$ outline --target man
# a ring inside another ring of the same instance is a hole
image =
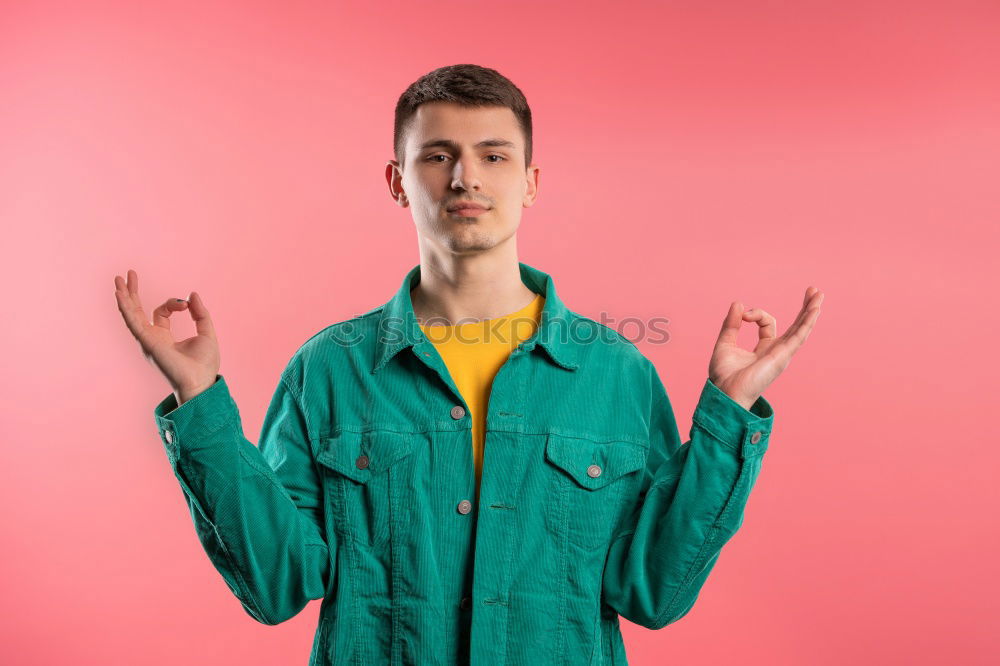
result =
[[[160,369],[173,390],[154,410],[158,430],[208,556],[252,618],[273,625],[292,618],[312,599],[323,599],[310,664],[626,664],[618,615],[648,628],[661,628],[688,613],[723,547],[739,527],[771,433],[774,411],[761,394],[787,365],[817,320],[822,293],[810,286],[796,322],[779,338],[772,315],[732,302],[713,352],[688,443],[681,442],[668,396],[653,364],[619,333],[568,309],[557,295],[552,277],[518,260],[516,234],[522,211],[537,199],[539,168],[531,163],[531,115],[521,91],[493,69],[460,64],[432,71],[411,85],[396,104],[395,157],[385,169],[390,194],[400,206],[411,208],[421,257],[389,302],[357,317],[328,326],[303,343],[282,373],[263,424],[259,448],[245,439],[236,405],[221,374],[213,321],[198,292],[159,305],[150,324],[141,307],[136,272],[115,278],[118,307],[148,359]],[[197,336],[175,343],[168,317],[186,308],[196,324]],[[736,335],[743,320],[759,325],[759,342],[752,352],[736,347]]]

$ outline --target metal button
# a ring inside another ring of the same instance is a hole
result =
[[[166,440],[168,443],[172,443],[173,439],[172,431],[168,430],[164,430],[164,436]]]
[[[599,476],[602,472],[601,467],[597,465],[590,465],[587,470],[588,475],[595,478]]]
[[[452,418],[457,420],[463,418],[465,414],[465,409],[461,405],[457,405],[451,408],[451,414]]]
[[[462,514],[468,514],[472,509],[472,503],[468,500],[463,500],[459,502],[457,507],[458,511]]]
[[[366,469],[369,464],[369,458],[365,455],[360,455],[356,460],[356,464],[357,468],[362,469]]]
[[[752,435],[750,440],[752,444],[757,444],[760,440],[762,436],[761,432],[759,431],[755,431]]]
[[[460,604],[460,608],[464,610],[470,609],[472,605],[472,601],[470,597],[462,597]]]

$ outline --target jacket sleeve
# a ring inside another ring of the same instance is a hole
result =
[[[724,546],[743,523],[745,505],[760,471],[762,457],[768,446],[773,420],[772,406],[761,396],[747,411],[707,379],[695,410],[689,441],[682,444],[668,396],[651,362],[650,447],[637,499],[612,540],[602,582],[604,602],[629,621],[654,630],[680,619],[690,610]]]
[[[179,407],[172,393],[155,407],[155,420],[175,476],[180,484],[199,539],[210,560],[250,616],[263,624],[276,625],[293,617],[312,600],[324,597],[328,586],[335,543],[327,544],[323,527],[323,495],[311,451],[309,433],[301,402],[301,394],[285,369],[263,421],[259,449],[245,438],[238,409],[221,374],[212,386]]]

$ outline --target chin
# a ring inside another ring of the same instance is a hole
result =
[[[443,240],[443,245],[453,252],[473,252],[491,249],[497,245],[496,239],[490,235],[486,234],[459,234],[457,235],[450,235]]]

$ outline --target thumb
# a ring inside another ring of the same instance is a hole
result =
[[[739,331],[742,324],[742,318],[744,310],[743,304],[738,301],[733,301],[731,305],[722,325],[717,344],[736,344]]]

